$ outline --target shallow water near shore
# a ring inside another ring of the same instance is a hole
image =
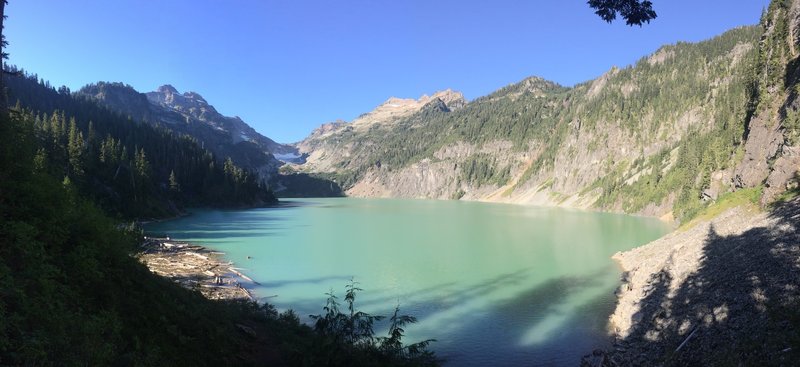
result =
[[[284,200],[281,207],[235,211],[194,211],[191,216],[145,226],[148,232],[168,234],[176,239],[194,242],[222,252],[249,276],[261,284],[253,290],[256,296],[283,309],[293,308],[306,322],[308,314],[321,314],[327,292],[332,289],[343,299],[345,285],[354,277],[364,291],[357,295],[356,307],[373,314],[390,315],[398,301],[402,312],[417,317],[419,322],[408,327],[406,343],[436,337],[431,347],[452,366],[481,366],[578,365],[581,356],[608,343],[605,327],[616,301],[612,291],[619,285],[620,270],[609,257],[616,252],[639,246],[666,234],[670,229],[667,224],[651,218],[514,205],[450,201],[333,198]]]

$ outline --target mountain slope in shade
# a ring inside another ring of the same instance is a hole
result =
[[[196,120],[204,123],[216,130],[227,133],[232,144],[237,144],[241,142],[252,142],[275,156],[291,154],[296,151],[290,146],[277,143],[257,132],[237,116],[227,117],[222,115],[200,95],[194,92],[186,92],[181,94],[171,85],[160,86],[156,91],[146,93],[147,99],[153,104],[178,113],[187,121]]]
[[[194,137],[205,147],[221,157],[231,157],[236,164],[258,172],[264,180],[276,177],[278,168],[284,163],[275,156],[300,163],[301,158],[293,147],[279,144],[257,132],[238,117],[223,116],[200,95],[194,92],[179,93],[172,85],[165,85],[152,92],[140,93],[127,84],[100,82],[82,87],[77,93],[91,98],[134,119],[169,128],[174,131]]]

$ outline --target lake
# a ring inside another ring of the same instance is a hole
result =
[[[418,317],[419,323],[407,327],[406,343],[436,337],[432,348],[452,366],[481,366],[578,365],[581,356],[609,344],[605,326],[616,302],[613,292],[619,284],[620,270],[610,257],[616,252],[645,244],[667,233],[671,227],[655,219],[622,215],[516,205],[453,201],[328,198],[283,200],[281,207],[235,211],[194,211],[191,216],[147,226],[148,231],[167,234],[174,238],[198,243],[225,253],[243,272],[261,284],[253,293],[281,309],[294,309],[306,322],[308,314],[321,314],[327,292],[332,289],[343,299],[345,286],[353,277],[365,291],[358,294],[356,307],[373,314],[389,315],[399,302],[402,313]]]

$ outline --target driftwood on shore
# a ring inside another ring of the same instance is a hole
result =
[[[154,273],[170,279],[187,288],[197,290],[210,299],[239,299],[256,300],[246,286],[259,284],[232,267],[232,263],[225,261],[222,257],[223,253],[211,251],[203,247],[179,241],[174,241],[167,238],[145,237],[142,246],[142,250],[136,257]]]

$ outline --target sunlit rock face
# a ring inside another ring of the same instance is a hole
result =
[[[308,172],[335,172],[342,171],[342,162],[351,157],[360,158],[358,153],[352,152],[353,148],[359,142],[347,143],[343,137],[363,138],[364,134],[381,131],[391,133],[398,127],[394,125],[423,112],[449,112],[461,109],[468,104],[461,91],[446,90],[435,92],[432,96],[424,95],[417,99],[391,97],[374,109],[359,116],[351,122],[341,120],[323,124],[318,128],[312,131],[307,138],[295,144],[299,152],[307,157],[301,169]]]

